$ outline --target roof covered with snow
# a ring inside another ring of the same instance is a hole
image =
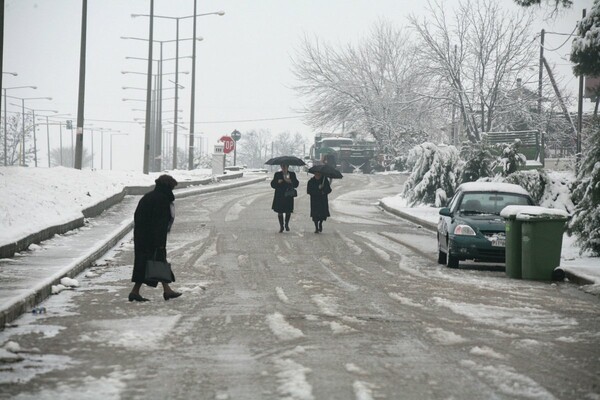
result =
[[[501,182],[468,182],[460,185],[457,191],[461,190],[465,192],[495,192],[512,193],[524,195],[530,195],[524,188],[519,185]]]

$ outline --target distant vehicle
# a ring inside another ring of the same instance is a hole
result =
[[[370,173],[377,158],[377,147],[375,141],[357,140],[352,138],[339,135],[319,133],[315,135],[315,141],[310,150],[310,158],[314,164],[325,163],[331,165],[345,173],[360,172]]]
[[[440,217],[437,228],[438,262],[452,268],[458,268],[460,260],[473,260],[477,262],[505,262],[505,221],[500,215],[500,210],[509,205],[534,205],[534,201],[526,190],[519,185],[494,182],[471,182],[460,185],[447,206],[439,210]]]

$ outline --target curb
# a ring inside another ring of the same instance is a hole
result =
[[[431,231],[436,232],[437,230],[437,224],[426,221],[412,215],[390,207],[381,201],[377,204],[383,209],[388,212],[402,218],[407,220]]]
[[[98,242],[98,246],[92,249],[73,264],[60,271],[55,273],[43,282],[39,284],[28,293],[17,297],[12,303],[0,310],[0,330],[4,329],[6,325],[16,319],[23,314],[28,312],[32,307],[41,302],[51,295],[52,291],[52,286],[58,284],[63,277],[68,277],[73,278],[89,267],[102,255],[108,251],[133,229],[134,222],[132,217],[112,233],[106,238]],[[239,182],[231,183],[215,187],[207,187],[191,189],[181,193],[175,193],[175,198],[182,198],[249,185],[267,180],[266,176]],[[102,202],[109,205],[109,200],[114,200],[125,193],[125,189],[122,194],[120,193]],[[83,225],[83,217],[81,220]]]

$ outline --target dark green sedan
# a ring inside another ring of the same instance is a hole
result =
[[[505,221],[500,215],[500,210],[509,205],[534,205],[534,201],[526,190],[519,185],[496,182],[469,182],[459,186],[447,207],[441,208],[439,212],[440,216],[437,228],[438,256],[438,263],[445,264],[451,268],[457,268],[461,260],[472,260],[478,262],[505,262]]]

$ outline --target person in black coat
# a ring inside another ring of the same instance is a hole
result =
[[[288,170],[288,165],[282,164],[281,166],[281,171],[276,172],[272,181],[271,182],[271,186],[275,191],[272,205],[272,209],[277,213],[280,226],[280,234],[284,229],[289,232],[289,221],[294,208],[294,196],[286,195],[286,192],[298,187],[299,183],[294,172]],[[284,223],[284,213],[285,215],[285,226]]]
[[[310,196],[310,214],[315,226],[315,233],[322,232],[322,223],[330,216],[328,204],[328,195],[332,190],[328,178],[323,177],[320,173],[316,172],[312,178],[308,181],[307,188],[307,192]]]
[[[166,248],[167,236],[174,219],[174,195],[172,191],[177,184],[176,180],[168,175],[162,175],[155,180],[155,188],[143,196],[139,202],[134,215],[134,253],[135,257],[132,278],[134,286],[129,296],[129,301],[149,301],[138,293],[143,283],[154,288],[158,285],[158,281],[149,281],[145,279],[146,262],[156,256],[156,260],[166,261]],[[182,294],[173,291],[167,283],[163,283],[163,298],[167,300],[178,297]]]

